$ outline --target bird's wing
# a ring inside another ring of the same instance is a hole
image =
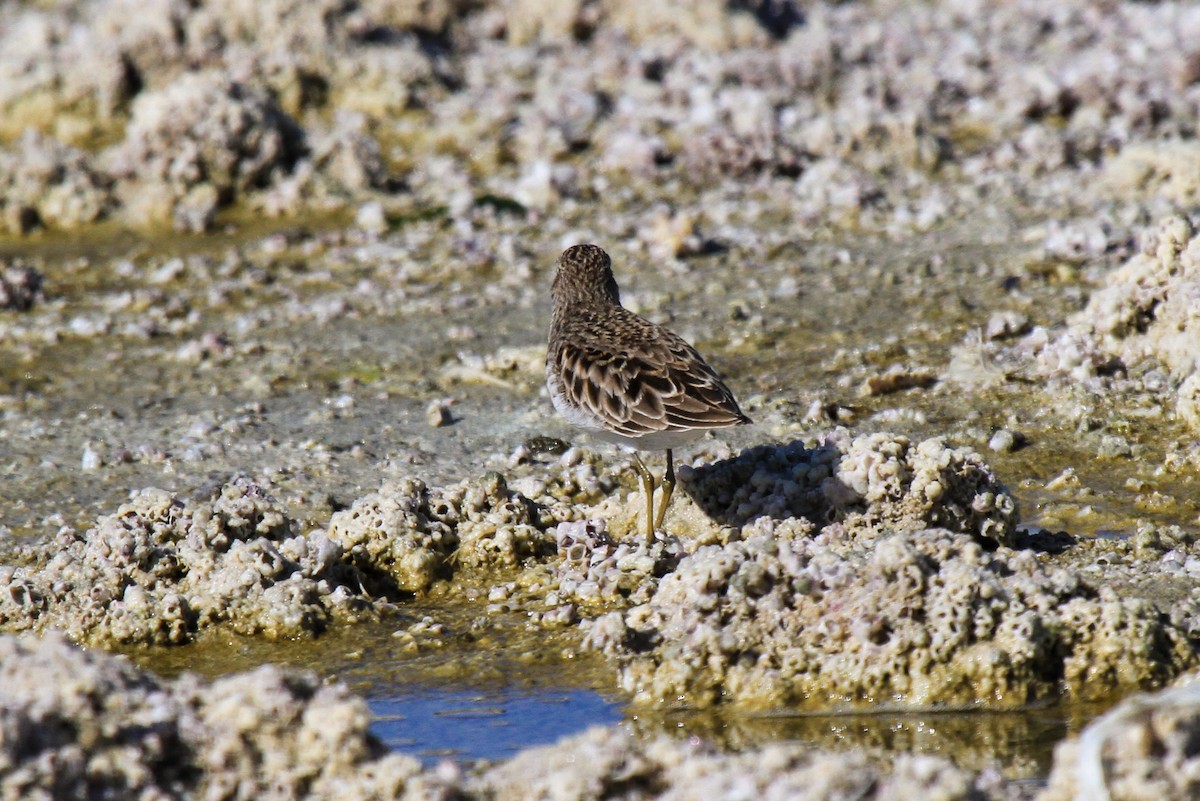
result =
[[[614,353],[603,349],[562,342],[555,356],[561,385],[568,400],[592,413],[615,432],[632,437],[658,431],[720,428],[748,422],[730,391],[696,351],[679,338],[673,338],[637,353]]]

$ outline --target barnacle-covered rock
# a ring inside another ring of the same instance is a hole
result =
[[[600,502],[612,492],[617,485],[613,473],[599,453],[591,448],[570,447],[563,451],[547,476],[531,483],[526,480],[517,487],[527,496],[551,505],[551,514],[567,513],[576,504],[593,505]],[[528,448],[522,444],[514,453],[514,459],[519,462],[529,456]]]
[[[644,700],[680,698],[700,707],[728,699],[756,706],[854,701],[913,705],[982,703],[1002,707],[1021,706],[1065,691],[1078,698],[1102,697],[1123,690],[1158,686],[1197,662],[1188,637],[1148,603],[1121,598],[1106,587],[1095,587],[1066,570],[1045,571],[1030,552],[988,552],[969,537],[938,529],[882,535],[871,549],[829,546],[827,538],[786,540],[760,535],[735,543],[700,547],[660,582],[650,602],[623,612],[609,613],[590,624],[588,642],[621,662],[621,685]]]
[[[110,170],[118,182],[116,190],[128,214],[138,221],[173,220],[178,227],[202,231],[210,225],[218,208],[288,172],[302,153],[304,136],[295,122],[282,111],[264,90],[237,82],[221,72],[187,73],[161,90],[144,93],[136,99],[124,141],[105,154]]]
[[[437,579],[449,577],[452,565],[479,568],[513,567],[526,558],[549,552],[551,543],[545,529],[550,521],[530,499],[509,489],[502,475],[491,472],[481,479],[444,487],[429,488],[421,480],[411,479],[385,483],[379,490],[355,501],[349,509],[333,514],[329,526],[329,537],[344,547],[350,560],[385,586],[408,592],[425,592]]]
[[[1152,694],[1133,696],[1090,724],[1077,736],[1063,741],[1055,748],[1054,763],[1048,786],[1038,801],[1069,801],[1080,798],[1108,798],[1114,801],[1154,798],[1164,801],[1183,801],[1200,796],[1200,754],[1195,745],[1200,735],[1200,686],[1195,675],[1189,675],[1175,687]]]
[[[49,132],[71,141],[83,139],[110,125],[136,91],[137,78],[118,46],[100,30],[78,23],[72,15],[48,13],[45,9],[20,5],[0,7],[0,114],[0,140],[14,138],[31,129]],[[148,4],[142,3],[136,10],[144,14]],[[123,22],[130,28],[130,16],[126,15]]]
[[[92,164],[91,158],[80,151],[61,144],[33,130],[27,130],[13,149],[0,149],[0,230],[23,235],[35,227],[74,229],[106,217],[115,205],[111,187],[112,179]]]
[[[331,517],[328,529],[329,538],[344,548],[347,559],[369,576],[392,582],[399,591],[422,592],[446,572],[448,557],[458,545],[458,539],[451,521],[453,510],[420,480],[407,478],[396,482],[386,482],[375,492],[358,499],[347,509],[337,512]]]
[[[509,489],[502,474],[491,471],[479,480],[446,488],[442,493],[443,501],[456,511],[455,522],[459,544],[453,558],[457,564],[477,568],[515,566],[527,558],[552,552],[550,537],[544,532],[546,523],[537,504],[520,493]]]
[[[813,448],[800,442],[747,449],[735,458],[704,466],[679,470],[687,492],[705,512],[720,523],[741,527],[750,522],[773,531],[780,521],[803,517],[820,528],[834,523],[844,535],[856,538],[875,536],[879,531],[912,530],[934,526],[970,534],[999,544],[1012,545],[1016,540],[1017,503],[978,454],[968,448],[952,448],[939,438],[914,444],[905,437],[880,433],[851,438],[841,429]]]
[[[1023,348],[1034,354],[1039,368],[1049,374],[1066,374],[1078,380],[1094,379],[1102,370],[1112,373],[1114,358],[1128,368],[1150,359],[1169,371],[1176,387],[1176,409],[1181,419],[1194,426],[1200,423],[1196,399],[1197,376],[1200,370],[1200,238],[1188,217],[1175,215],[1164,218],[1145,240],[1142,249],[1106,278],[1103,286],[1091,296],[1086,307],[1069,320],[1067,329],[1052,340],[1044,331],[1034,331],[1023,341]]]
[[[850,798],[872,801],[905,798],[934,798],[949,801],[983,801],[1000,797],[984,791],[977,778],[940,757],[901,755],[889,762],[874,761],[862,752],[838,753],[822,752],[798,743],[779,743],[734,754],[724,753],[697,737],[686,740],[659,736],[643,742],[622,728],[596,727],[552,745],[529,749],[483,773],[472,785],[482,796],[497,801],[520,801],[531,798],[597,801],[613,797],[613,788],[620,787],[620,797],[638,801],[661,798],[695,801],[718,798],[793,799],[797,801],[827,801]]]
[[[603,518],[561,523],[555,528],[557,548],[560,559],[554,564],[554,574],[557,580],[556,600],[568,600],[582,604],[594,604],[623,599],[636,602],[653,589],[653,579],[666,573],[676,565],[685,548],[679,538],[670,536],[657,540],[648,547],[637,537],[616,541],[607,533]]]
[[[103,516],[83,536],[65,528],[56,539],[33,549],[33,565],[0,567],[0,626],[6,630],[61,631],[75,641],[89,643],[179,643],[191,640],[199,629],[222,624],[242,633],[258,633],[277,638],[319,633],[338,615],[351,620],[369,612],[372,603],[360,593],[361,575],[341,559],[341,548],[323,535],[297,536],[284,509],[252,481],[237,479],[223,486],[212,501],[188,504],[162,489],[143,489],[114,514]]]
[[[331,129],[311,130],[308,135],[310,151],[287,175],[273,182],[271,186],[253,199],[253,204],[272,216],[297,213],[305,208],[334,206],[366,190],[383,188],[388,180],[388,172],[379,143],[367,128],[365,118],[359,114],[338,114]],[[386,219],[380,219],[379,228],[386,228]]]
[[[325,685],[314,675],[283,671],[271,665],[208,683],[189,673],[174,681],[161,680],[119,657],[80,649],[53,635],[43,640],[0,636],[0,766],[0,796],[59,798],[168,798],[191,797],[317,799],[386,797],[397,798],[428,797],[437,781],[421,777],[421,764],[411,757],[392,755],[369,731],[371,716],[366,704],[340,685]]]

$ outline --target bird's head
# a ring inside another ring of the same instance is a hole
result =
[[[579,244],[566,248],[557,261],[557,270],[551,290],[556,303],[570,303],[584,301],[602,301],[620,305],[619,290],[611,269],[611,259],[604,250],[594,244]]]

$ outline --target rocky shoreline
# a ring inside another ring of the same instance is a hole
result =
[[[489,0],[245,4],[107,1],[0,8],[0,700],[0,781],[5,797],[611,798],[1069,798],[1104,787],[1111,798],[1190,798],[1200,706],[1191,689],[1200,653],[1200,503],[1195,500],[1200,412],[1200,146],[1200,10],[1176,4],[666,2]],[[425,765],[383,747],[363,700],[324,674],[265,666],[212,677],[160,675],[107,651],[208,646],[222,637],[287,644],[384,625],[415,654],[447,648],[449,617],[466,609],[477,632],[503,620],[542,646],[535,659],[594,658],[634,711],[730,709],[740,714],[858,714],[889,710],[1021,711],[1087,703],[1116,707],[1057,749],[1049,774],[924,754],[756,743],[740,749],[661,736],[636,725],[596,728],[494,765]],[[698,342],[757,423],[681,455],[680,496],[653,544],[633,536],[640,505],[622,455],[582,440],[551,415],[541,382],[553,258],[565,245],[590,239],[612,253],[626,304]]]

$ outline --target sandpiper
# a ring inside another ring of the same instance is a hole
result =
[[[726,385],[693,347],[673,332],[622,307],[609,255],[595,244],[579,244],[562,252],[552,286],[553,308],[546,367],[547,384],[555,410],[568,421],[598,437],[631,451],[646,497],[646,538],[650,542],[665,516],[675,485],[672,450],[700,437],[706,430],[750,423]],[[662,482],[663,494],[655,515],[654,504],[655,479],[636,452],[640,450],[666,450],[666,469]]]

